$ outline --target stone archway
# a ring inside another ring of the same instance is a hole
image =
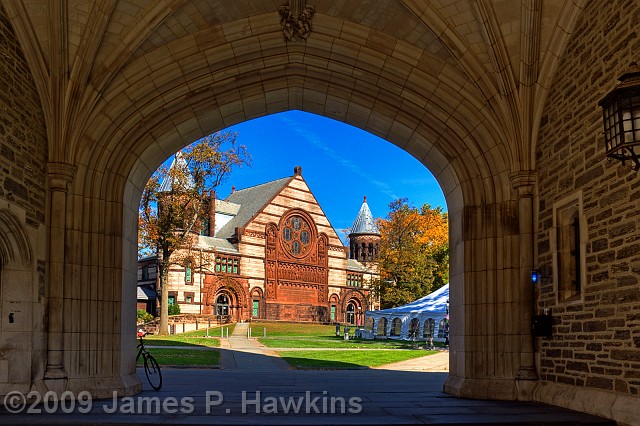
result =
[[[205,305],[203,308],[203,314],[215,315],[233,322],[249,320],[251,314],[248,302],[249,298],[243,286],[234,279],[226,277],[219,277],[207,275],[204,280],[204,295]]]
[[[343,316],[342,320],[347,323],[356,326],[364,326],[364,312],[368,304],[367,302],[367,298],[362,292],[353,290],[346,293],[342,296],[342,308]]]
[[[3,2],[2,9],[16,29],[41,97],[49,140],[49,232],[46,251],[55,254],[57,267],[48,271],[48,281],[54,300],[79,300],[83,307],[98,306],[105,318],[85,323],[74,317],[75,330],[62,329],[64,304],[50,304],[50,377],[64,379],[70,391],[93,389],[96,396],[109,396],[114,388],[126,395],[140,389],[135,373],[135,342],[129,325],[135,322],[135,269],[137,209],[143,186],[153,171],[171,154],[201,136],[251,118],[297,109],[333,118],[378,135],[416,157],[433,173],[445,193],[451,226],[451,373],[445,389],[455,395],[515,399],[532,395],[517,382],[535,379],[530,328],[532,305],[527,276],[532,264],[532,188],[535,183],[535,138],[549,83],[580,6],[572,3],[561,11],[522,7],[521,43],[500,36],[501,16],[480,1],[463,35],[456,26],[456,6],[437,9],[428,1],[377,2],[372,13],[358,14],[372,3],[354,0],[348,9],[330,1],[317,6],[311,35],[303,42],[284,42],[277,11],[270,2],[248,2],[231,7],[219,0],[196,0],[155,4],[138,10],[135,16],[119,9],[126,3],[91,4],[86,11],[69,11],[57,3]],[[549,44],[539,48],[539,23],[546,12],[545,37]],[[522,82],[510,67],[520,65]],[[78,354],[86,355],[84,363],[75,362]],[[72,339],[76,336],[98,336],[94,339]],[[505,344],[499,336],[512,336]]]
[[[41,379],[42,371],[34,371],[32,367],[33,363],[42,363],[44,354],[41,348],[43,344],[43,334],[36,332],[34,325],[42,320],[44,312],[34,292],[32,243],[26,233],[24,225],[12,211],[0,207],[0,372],[0,395],[5,395],[8,391],[17,389],[24,393],[30,391],[33,381]]]

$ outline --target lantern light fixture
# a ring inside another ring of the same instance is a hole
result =
[[[531,270],[531,281],[533,285],[537,284],[540,280],[540,274],[538,270],[534,269],[535,270]]]
[[[640,167],[640,68],[634,61],[625,73],[618,78],[619,84],[599,102],[603,112],[605,149],[607,157],[620,160],[624,163],[628,160],[633,161],[636,172]]]

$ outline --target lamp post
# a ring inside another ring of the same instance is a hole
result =
[[[617,79],[621,82],[599,102],[603,112],[605,148],[607,156],[624,162],[628,160],[633,161],[635,170],[640,170],[640,67],[634,62],[624,74]]]

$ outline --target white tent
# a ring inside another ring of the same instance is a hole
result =
[[[405,305],[389,309],[365,312],[365,329],[369,331],[367,334],[373,337],[385,337],[397,339],[424,339],[438,341],[445,341],[448,333],[448,317],[449,283],[434,292],[415,301]]]

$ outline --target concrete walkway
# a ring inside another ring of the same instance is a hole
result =
[[[289,369],[288,364],[279,357],[277,353],[261,344],[256,340],[252,338],[248,338],[249,323],[237,323],[231,336],[227,339],[221,339],[221,358],[220,363],[222,369],[229,370],[256,371],[268,371]]]
[[[111,400],[91,401],[90,407],[79,403],[70,414],[59,406],[54,410],[41,405],[35,407],[40,413],[27,413],[28,406],[19,414],[13,414],[5,407],[0,406],[0,424],[126,424],[130,425],[169,424],[192,425],[209,424],[232,425],[411,425],[421,424],[442,425],[612,425],[616,423],[596,417],[542,404],[527,402],[470,400],[454,398],[441,392],[448,367],[448,352],[392,364],[373,369],[337,370],[298,370],[289,368],[273,351],[246,335],[248,324],[237,324],[233,336],[221,340],[221,369],[177,369],[163,368],[163,386],[160,392],[149,389],[142,369],[137,370],[145,391],[131,397],[116,396]]]

